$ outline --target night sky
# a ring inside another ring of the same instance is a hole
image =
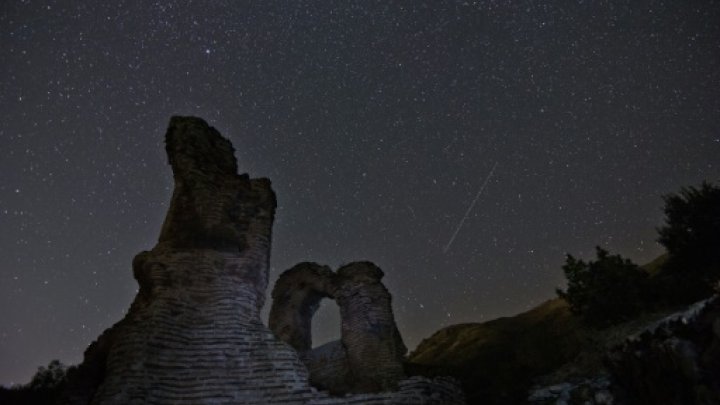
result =
[[[654,229],[662,224],[662,195],[720,177],[720,3],[716,1],[324,1],[7,1],[0,8],[0,384],[27,382],[37,367],[57,358],[68,364],[77,363],[87,345],[123,315],[138,289],[130,268],[134,254],[154,247],[171,196],[172,178],[162,142],[170,115],[200,115],[234,143],[241,172],[271,179],[279,201],[274,229],[271,280],[298,261],[312,260],[335,267],[354,260],[369,259],[384,269],[400,331],[411,349],[439,328],[456,323],[483,321],[524,311],[549,298],[564,281],[561,268],[566,252],[588,259],[598,245],[643,264],[661,253]],[[337,306],[327,300],[314,320],[315,343],[339,336]]]

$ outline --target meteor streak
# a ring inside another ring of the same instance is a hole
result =
[[[443,249],[443,253],[447,253],[452,244],[461,228],[468,217],[471,211],[485,188],[493,174],[497,166],[498,162],[496,162],[480,188],[471,203],[458,225],[455,231],[450,239],[446,245]]]

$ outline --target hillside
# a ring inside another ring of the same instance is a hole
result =
[[[646,324],[662,317],[670,311],[652,314],[599,331],[586,326],[570,313],[569,306],[562,300],[558,298],[549,300],[526,312],[510,317],[501,318],[482,323],[473,323],[453,325],[442,329],[420,343],[416,349],[409,355],[407,368],[410,372],[428,376],[446,374],[454,376],[462,382],[467,395],[468,403],[503,404],[524,402],[528,391],[535,383],[548,384],[597,372],[603,368],[602,357],[607,348],[618,343],[625,337],[641,329]],[[664,260],[662,256],[643,267],[650,273]]]
[[[548,373],[578,355],[586,334],[576,318],[572,317],[566,304],[560,298],[546,302],[531,310],[513,317],[502,318],[483,323],[455,325],[442,329],[420,343],[415,351],[409,355],[409,371],[427,375],[449,374],[461,380],[469,403],[500,403],[517,402],[526,397],[527,388],[531,386],[533,377]]]

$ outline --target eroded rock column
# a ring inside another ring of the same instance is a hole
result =
[[[398,383],[404,376],[402,361],[407,349],[404,344],[395,323],[391,303],[391,295],[381,282],[383,275],[382,270],[370,262],[356,262],[342,267],[337,271],[334,294],[341,312],[341,340],[346,350],[351,380],[353,381],[353,392],[375,392],[396,389]]]
[[[294,350],[278,340],[259,320],[267,285],[272,223],[276,204],[274,194],[267,179],[251,179],[246,175],[239,175],[231,143],[200,119],[188,117],[172,117],[166,136],[166,148],[175,183],[172,199],[157,245],[150,251],[139,253],[133,263],[133,273],[140,286],[139,292],[126,316],[87,353],[91,356],[79,367],[104,377],[95,391],[80,399],[77,388],[73,394],[77,404],[91,398],[92,404],[228,404],[294,401],[302,402],[314,397],[308,384],[307,372]]]

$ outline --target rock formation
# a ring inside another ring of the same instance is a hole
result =
[[[529,402],[536,404],[553,404],[557,403],[602,405],[641,404],[670,404],[674,405],[697,404],[720,404],[720,298],[716,296],[692,305],[688,310],[674,313],[646,326],[642,330],[627,337],[618,345],[611,347],[605,355],[606,370],[597,370],[598,374],[590,375],[580,380],[575,378],[546,387],[535,387],[530,393]]]
[[[341,340],[346,350],[350,377],[353,381],[353,392],[369,392],[382,391],[395,388],[399,380],[404,377],[402,360],[407,350],[397,329],[392,311],[390,294],[380,281],[384,274],[378,267],[368,262],[350,263],[338,269],[334,292],[341,314]]]
[[[629,338],[621,345],[608,354],[607,363],[619,391],[626,399],[627,403],[688,404],[720,404],[720,297],[715,296],[707,300],[695,304],[687,311],[669,316],[646,330]]]
[[[565,404],[600,405],[618,405],[620,404],[612,393],[612,383],[608,376],[601,374],[593,378],[575,379],[571,382],[564,382],[545,387],[535,387],[531,390],[528,399],[528,403],[536,405]]]
[[[269,326],[276,336],[290,345],[302,355],[306,354],[312,348],[311,331],[311,321],[323,298],[332,296],[332,278],[334,274],[330,268],[315,263],[303,262],[282,273],[276,282],[272,292],[273,303],[271,309],[269,320]]]
[[[115,404],[337,404],[350,402],[374,404],[407,403],[462,403],[462,395],[452,383],[441,379],[432,380],[415,378],[398,382],[398,391],[341,398],[318,391],[309,385],[307,370],[295,349],[278,339],[259,319],[267,285],[272,223],[275,209],[275,196],[267,179],[250,179],[246,174],[238,175],[231,143],[199,118],[173,116],[166,137],[166,148],[176,181],[172,201],[157,244],[152,250],[138,254],[133,262],[133,274],[141,287],[126,316],[86,349],[84,362],[68,375],[67,387],[61,402],[69,404],[110,405]]]
[[[356,392],[378,392],[395,389],[399,381],[405,377],[402,362],[407,350],[397,329],[392,311],[390,294],[380,281],[384,275],[381,269],[369,262],[355,262],[342,267],[335,274],[327,267],[312,263],[301,263],[281,274],[273,290],[273,305],[271,310],[269,326],[278,337],[295,348],[309,369],[312,384],[335,393]],[[311,350],[311,319],[318,307],[321,299],[326,297],[336,300],[341,312],[341,340]]]

